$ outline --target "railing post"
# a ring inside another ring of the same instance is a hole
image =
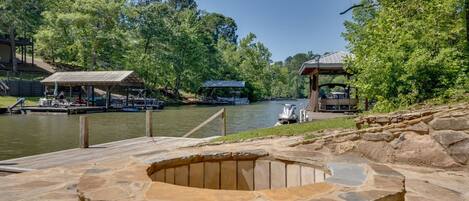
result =
[[[223,110],[222,115],[221,113],[222,123],[222,136],[226,136],[226,127],[227,123],[226,108],[221,109]]]
[[[81,116],[79,117],[80,125],[80,148],[88,148],[89,146],[89,134],[88,117],[86,116]]]
[[[146,110],[146,136],[149,137],[153,137],[152,120],[152,110]]]

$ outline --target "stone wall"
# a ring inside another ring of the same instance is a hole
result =
[[[389,113],[387,114],[381,114],[361,116],[355,119],[358,128],[360,129],[366,127],[378,127],[415,119],[435,114],[435,113],[439,113],[457,108],[465,106],[463,103],[458,105],[452,105],[432,106],[428,106],[420,108]]]
[[[469,103],[448,106],[444,106],[433,108],[426,108],[419,111],[413,111],[409,113],[403,113],[359,118],[357,123],[358,127],[371,126],[368,128],[350,132],[343,132],[338,134],[328,135],[304,142],[303,143],[316,150],[325,149],[336,154],[341,154],[347,152],[357,152],[370,159],[378,162],[401,163],[417,165],[440,167],[456,167],[469,165]]]

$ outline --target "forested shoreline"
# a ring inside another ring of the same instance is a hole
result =
[[[156,91],[170,92],[177,99],[182,94],[196,94],[205,80],[245,80],[247,86],[244,92],[253,101],[279,97],[288,98],[308,97],[308,77],[297,75],[303,62],[316,58],[317,54],[310,52],[293,55],[280,62],[272,61],[269,49],[251,33],[238,38],[236,20],[222,14],[209,12],[199,9],[195,0],[65,0],[61,1],[41,0],[5,0],[0,2],[0,34],[16,33],[17,37],[34,38],[38,55],[49,62],[58,65],[72,66],[79,70],[134,70],[144,79],[147,87]],[[367,98],[375,104],[376,111],[388,111],[398,108],[435,99],[440,102],[469,97],[468,37],[467,33],[469,10],[466,0],[407,0],[398,2],[391,0],[362,0],[353,10],[352,20],[346,21],[343,36],[348,43],[347,49],[355,56],[348,59],[346,67],[352,78],[349,82],[342,77],[321,76],[321,82],[346,82],[357,88],[361,99]]]
[[[242,38],[238,38],[236,22],[231,18],[218,13],[212,13],[199,9],[195,0],[112,0],[66,0],[60,1],[29,0],[22,2],[9,1],[5,4],[7,11],[11,12],[11,18],[28,14],[29,18],[21,17],[18,21],[16,28],[17,35],[34,38],[37,46],[37,54],[45,60],[56,65],[67,65],[83,70],[134,70],[143,78],[148,88],[169,91],[179,98],[181,92],[196,94],[204,80],[242,80],[247,82],[245,92],[252,101],[278,97],[298,98],[307,96],[305,89],[305,78],[299,76],[297,72],[302,63],[311,58],[312,54],[299,54],[282,62],[273,63],[269,49],[251,33]]]

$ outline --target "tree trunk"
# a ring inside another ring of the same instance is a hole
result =
[[[144,52],[146,55],[149,47],[150,41],[150,39],[146,39],[144,47]]]
[[[178,100],[179,98],[180,100],[180,95],[179,91],[181,83],[181,77],[178,73],[178,75],[176,75],[175,85],[174,94]]]
[[[15,29],[14,25],[11,25],[9,29],[10,40],[11,56],[12,69],[15,74],[17,71],[16,51],[15,34]]]
[[[97,62],[97,58],[96,49],[95,45],[93,45],[92,52],[92,70],[96,70]]]
[[[466,21],[466,39],[469,44],[469,0],[465,0],[465,5],[464,5]]]

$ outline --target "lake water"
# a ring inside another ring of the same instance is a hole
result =
[[[0,160],[56,151],[78,147],[79,133],[79,115],[31,115],[0,115]],[[145,136],[145,113],[107,113],[89,114],[90,128],[90,144],[97,144]],[[307,100],[299,100],[295,101],[269,101],[237,106],[224,106],[227,110],[227,134],[252,129],[270,127],[274,125],[277,119],[277,114],[281,112],[284,103],[293,103],[297,105],[297,112],[306,105]],[[173,136],[177,137],[183,135],[221,109],[219,106],[181,106],[177,107],[167,107],[163,110],[154,112],[153,116],[154,136]],[[196,133],[191,137],[206,137],[220,135],[221,129],[221,120],[218,118]]]

